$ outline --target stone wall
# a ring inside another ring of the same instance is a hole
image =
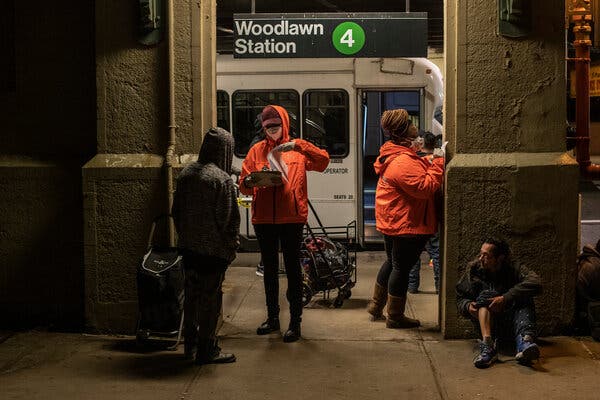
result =
[[[446,337],[463,337],[474,335],[471,324],[458,316],[456,311],[454,286],[463,271],[467,261],[477,256],[483,239],[490,234],[507,238],[515,257],[541,275],[545,292],[537,299],[539,323],[542,334],[560,333],[571,322],[574,306],[574,271],[578,245],[578,172],[576,162],[565,153],[565,96],[564,1],[533,1],[532,33],[525,38],[511,39],[497,34],[497,2],[461,0],[447,3],[445,127],[450,161],[447,168],[446,192],[445,251],[442,323],[442,329]]]
[[[94,331],[134,332],[137,314],[137,296],[135,272],[146,249],[146,240],[153,218],[168,211],[166,175],[162,165],[169,137],[168,51],[166,31],[161,42],[154,46],[145,46],[137,42],[136,8],[127,2],[100,0],[96,2],[96,44],[98,123],[98,153],[83,169],[85,237],[85,311],[87,329]],[[210,77],[213,73],[214,52],[210,52],[208,66],[203,70],[201,59],[206,49],[213,49],[214,36],[204,37],[203,24],[211,26],[212,19],[202,14],[206,8],[214,10],[215,2],[176,1],[174,5],[175,98],[176,154],[197,153],[201,139],[202,125],[211,123],[210,119],[203,120],[202,106],[214,109],[213,95],[205,97],[198,92],[202,87],[197,81],[213,81],[209,78],[199,79],[202,71]],[[167,230],[159,227],[159,232],[163,233]],[[213,88],[206,84],[211,94]]]
[[[148,236],[153,218],[160,214],[161,206],[166,203],[164,179],[162,165],[162,156],[140,155],[98,155],[83,168],[83,189],[85,224],[84,228],[85,248],[85,291],[86,325],[89,330],[109,332],[134,332],[137,313],[136,271],[146,250]],[[164,229],[159,228],[155,239],[164,241]]]

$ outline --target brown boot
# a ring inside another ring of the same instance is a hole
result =
[[[371,314],[371,320],[373,321],[385,319],[383,315],[383,309],[386,304],[388,293],[386,288],[376,282],[375,284],[373,298],[369,303],[367,309],[368,313]]]
[[[406,296],[399,297],[388,295],[388,317],[386,323],[386,327],[393,329],[412,328],[420,326],[420,321],[418,320],[409,318],[404,315],[405,308],[407,299]]]

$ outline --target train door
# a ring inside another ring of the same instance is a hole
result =
[[[361,121],[359,127],[361,147],[360,145],[361,176],[359,188],[359,209],[363,212],[358,214],[363,230],[363,236],[365,244],[382,243],[382,237],[375,227],[375,192],[378,178],[373,169],[373,165],[379,153],[379,149],[386,139],[380,127],[380,120],[383,112],[390,109],[403,108],[408,111],[414,125],[418,128],[423,124],[423,100],[422,89],[414,89],[412,90],[392,90],[388,91],[366,90],[359,92],[360,100],[362,104]]]

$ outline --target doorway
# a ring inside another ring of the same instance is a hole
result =
[[[361,203],[363,234],[365,245],[383,243],[383,237],[375,228],[375,193],[378,177],[373,169],[373,165],[378,155],[381,145],[387,140],[380,126],[380,120],[383,112],[390,109],[403,108],[407,110],[413,123],[418,129],[421,124],[422,114],[422,90],[386,91],[364,90],[361,95],[362,106],[361,125],[362,146],[361,150],[362,172]]]

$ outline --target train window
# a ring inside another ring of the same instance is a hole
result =
[[[229,96],[227,92],[222,90],[217,90],[217,126],[229,131],[230,129],[229,102]]]
[[[283,107],[287,110],[290,120],[290,137],[298,137],[299,94],[294,90],[240,90],[233,93],[232,98],[232,106],[233,110],[232,121],[232,133],[235,139],[235,155],[241,158],[245,157],[250,147],[263,137],[261,124],[257,119],[264,107],[270,104],[278,105]]]
[[[348,93],[343,90],[306,90],[303,95],[303,138],[310,141],[317,146],[327,150],[331,158],[341,158],[346,157],[349,153],[349,108]]]

